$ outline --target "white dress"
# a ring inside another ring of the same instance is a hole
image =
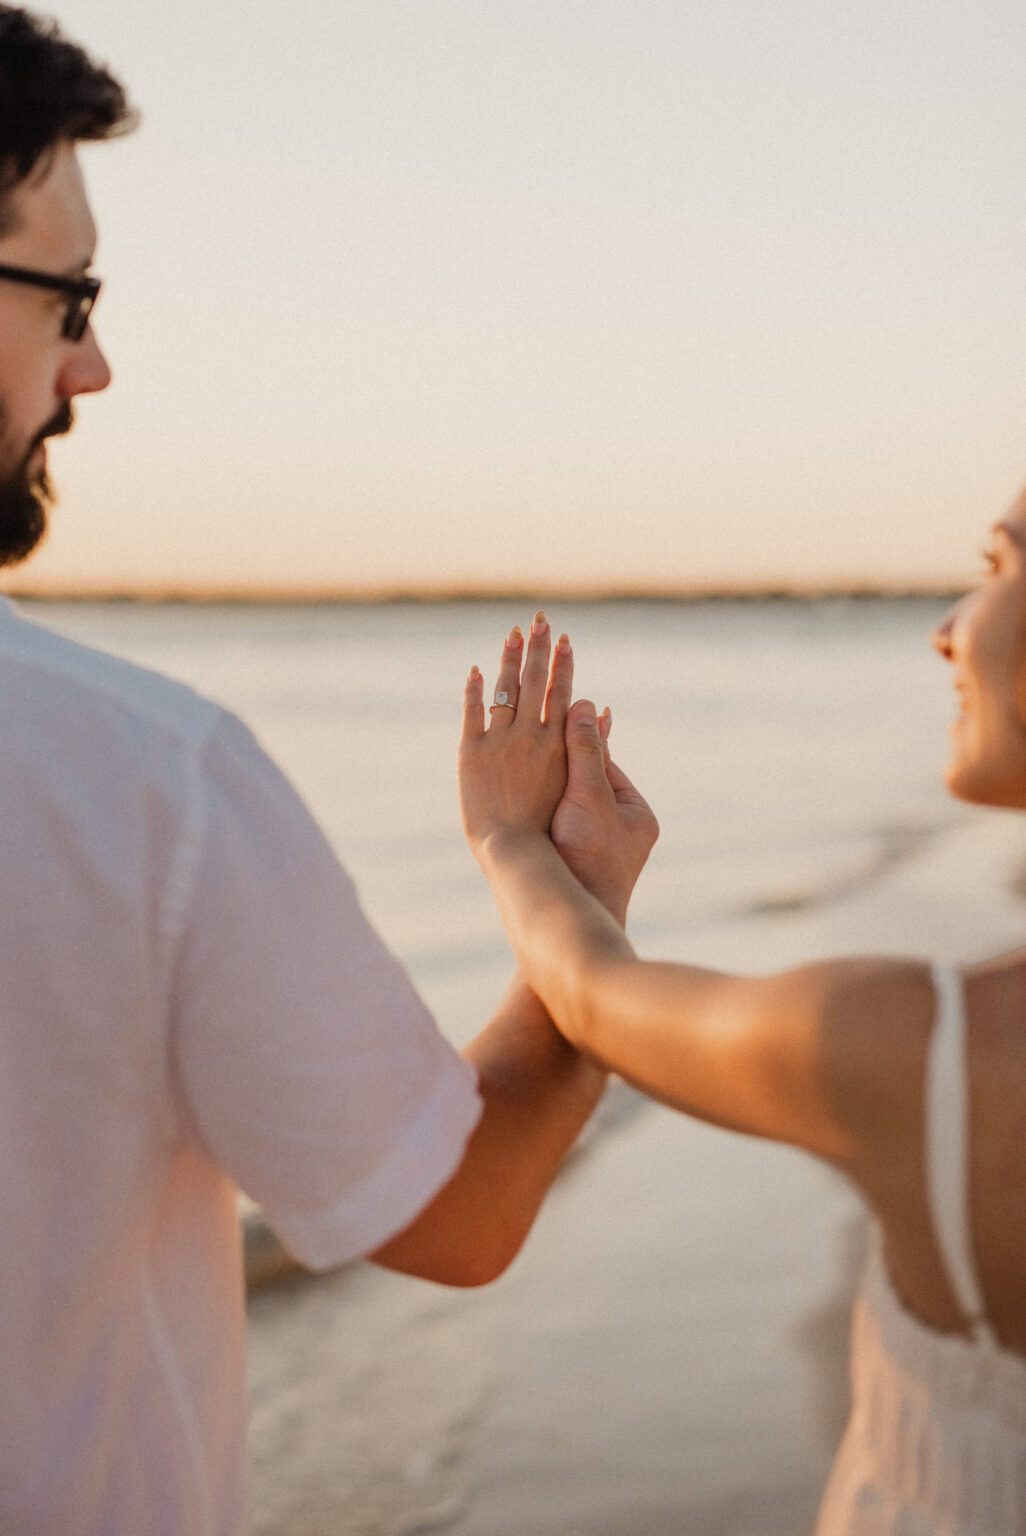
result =
[[[1026,1531],[1026,1359],[998,1345],[986,1321],[972,1253],[967,1198],[968,1125],[965,1062],[965,1016],[961,978],[955,970],[934,970],[939,1005],[928,1055],[926,1094],[926,1154],[933,1221],[952,1287],[972,1325],[972,1338],[941,1333],[921,1322],[903,1306],[886,1271],[879,1228],[874,1228],[869,1257],[852,1317],[852,1411],[817,1521],[816,1536],[1023,1536]]]

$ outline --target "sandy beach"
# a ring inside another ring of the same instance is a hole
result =
[[[697,1126],[616,1084],[557,1185],[524,1252],[507,1275],[482,1293],[452,1293],[359,1265],[319,1280],[298,1276],[254,1292],[250,1305],[254,1531],[261,1536],[414,1536],[440,1530],[463,1536],[791,1536],[809,1530],[845,1415],[847,1304],[857,1272],[863,1220],[858,1200],[839,1179],[801,1154]],[[881,861],[871,879],[852,878],[715,924],[702,938],[702,961],[765,968],[840,950],[918,951],[965,960],[1021,941],[1023,832],[1013,818],[969,816]]]

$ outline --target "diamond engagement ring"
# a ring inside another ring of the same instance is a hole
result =
[[[496,691],[491,709],[502,707],[510,708],[515,711],[517,706],[515,696],[506,691]]]

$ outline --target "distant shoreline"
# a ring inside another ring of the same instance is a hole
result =
[[[952,583],[933,586],[812,584],[788,586],[780,584],[731,588],[711,584],[677,588],[631,587],[545,587],[513,586],[491,590],[471,589],[457,586],[432,589],[415,589],[398,586],[369,589],[222,587],[203,588],[172,584],[142,588],[117,585],[89,587],[12,585],[0,587],[3,596],[30,603],[90,603],[209,606],[361,606],[526,603],[645,604],[857,601],[955,600],[966,588]]]

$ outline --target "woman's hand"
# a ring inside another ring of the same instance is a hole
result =
[[[590,701],[577,701],[568,712],[566,724],[569,781],[551,822],[551,837],[564,860],[580,881],[620,922],[624,921],[629,897],[658,835],[658,822],[644,798],[610,758],[607,743],[610,719],[608,710],[598,719]]]
[[[551,635],[545,615],[539,611],[532,624],[526,650],[519,626],[512,629],[504,646],[488,726],[485,722],[483,677],[475,666],[465,688],[463,728],[459,757],[460,793],[465,832],[477,856],[486,838],[500,832],[549,834],[553,814],[563,795],[567,779],[565,724],[572,691],[573,657],[567,636],[560,636],[550,663]]]
[[[610,760],[606,742],[610,715],[597,719],[593,705],[582,700],[570,708],[574,659],[566,635],[560,636],[549,669],[550,633],[544,613],[536,615],[526,650],[519,627],[511,630],[503,650],[489,724],[486,730],[481,673],[474,667],[466,685],[459,771],[462,811],[467,838],[479,860],[486,840],[496,834],[549,836],[578,880],[622,923],[635,882],[658,835],[658,826],[649,806],[624,773]]]

